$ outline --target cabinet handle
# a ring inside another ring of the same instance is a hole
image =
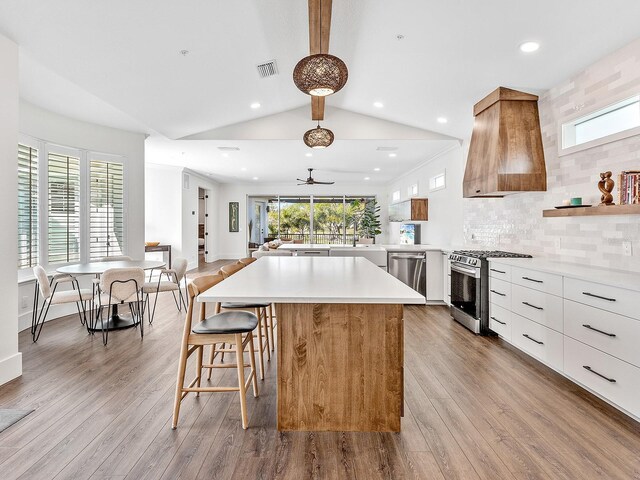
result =
[[[541,341],[539,341],[531,337],[527,334],[523,334],[523,338],[524,337],[540,345],[544,345],[545,344]]]
[[[496,318],[492,316],[493,317],[489,317],[493,320],[503,325],[506,325],[506,323],[501,321]]]
[[[611,337],[616,337],[616,334],[609,333],[598,329],[586,324],[581,325],[586,328]]]
[[[612,383],[616,383],[616,380],[611,378],[606,377],[606,376],[601,374],[594,370],[589,366],[583,366],[583,368],[592,373]]]
[[[616,299],[612,298],[610,298],[594,294],[587,292],[582,292],[583,294],[584,295],[600,299],[612,302],[616,301]]]
[[[539,280],[523,276],[522,279],[530,281],[537,283],[545,283],[541,280]]]
[[[522,304],[523,304],[532,308],[539,310],[544,310],[543,307],[539,307],[523,301]]]
[[[505,296],[507,295],[502,293],[501,293],[494,290],[490,290],[491,292],[504,297]]]
[[[490,271],[496,272],[501,274],[505,274],[506,273],[505,271],[501,271],[496,269],[491,268]]]

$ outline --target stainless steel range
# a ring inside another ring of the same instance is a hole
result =
[[[531,258],[531,255],[520,254],[500,251],[453,251],[449,257],[451,261],[451,314],[454,319],[477,334],[487,335],[493,333],[489,328],[489,271],[488,258]]]

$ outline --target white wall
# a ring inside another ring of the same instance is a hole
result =
[[[137,259],[144,258],[144,228],[145,222],[144,199],[144,145],[145,135],[102,126],[72,119],[37,107],[21,100],[19,108],[19,123],[20,133],[47,142],[94,152],[115,154],[125,157],[126,184],[125,182],[127,254]],[[19,307],[19,329],[23,330],[30,326],[33,303],[34,281],[21,282],[16,297]],[[48,320],[76,312],[75,304],[52,306],[48,315]],[[89,286],[88,279],[84,279],[82,287]],[[15,251],[15,240],[12,247]],[[46,335],[46,327],[42,334]],[[15,148],[12,156],[15,158]]]
[[[171,245],[173,258],[183,257],[189,261],[188,269],[197,268],[198,256],[198,189],[203,187],[209,196],[207,200],[208,225],[207,255],[204,261],[211,262],[218,258],[217,234],[218,210],[217,199],[219,186],[216,182],[184,168],[146,163],[146,190],[145,194],[146,214],[145,237],[147,241],[157,241]],[[187,189],[184,181],[185,174],[189,177]]]
[[[333,195],[376,196],[381,209],[381,219],[383,234],[376,238],[376,243],[384,243],[386,239],[386,231],[388,207],[386,191],[388,190],[383,186],[369,185],[364,182],[359,184],[342,184],[338,183],[333,185],[299,186],[290,184],[221,184],[219,190],[219,202],[218,237],[219,243],[218,258],[232,259],[246,256],[248,243],[247,236],[248,225],[247,212],[247,196],[296,195]],[[239,202],[239,232],[232,233],[228,231],[228,204],[234,201]]]
[[[22,362],[21,355],[18,351],[18,299],[17,274],[15,268],[17,264],[17,177],[16,173],[19,115],[18,58],[18,45],[0,35],[0,158],[4,174],[0,176],[0,225],[0,247],[1,257],[5,270],[0,279],[0,303],[2,307],[2,314],[0,318],[0,385],[22,374]]]
[[[418,183],[418,197],[428,198],[428,212],[429,220],[425,222],[418,222],[421,226],[421,243],[426,244],[441,245],[446,247],[461,244],[463,237],[463,209],[462,184],[467,146],[457,146],[431,159],[424,164],[393,181],[388,188],[386,194],[387,201],[391,202],[392,192],[400,190],[401,201],[408,200],[408,187]],[[429,192],[429,178],[444,172],[446,173],[446,188],[441,190]],[[386,226],[389,233],[388,240],[390,244],[399,243],[400,222],[391,222]]]

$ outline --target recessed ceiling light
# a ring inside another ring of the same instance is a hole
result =
[[[377,171],[375,172],[382,170],[378,167],[377,167],[373,169],[375,170],[373,171]]]
[[[443,117],[438,117],[437,120],[438,123],[442,124],[446,124],[448,122],[447,118]]]
[[[257,177],[253,177],[253,180],[257,180],[260,178]]]
[[[364,177],[364,179],[365,181],[370,180],[370,177]]]
[[[308,157],[312,157],[312,153],[306,153],[305,156]]]
[[[229,154],[227,153],[223,153],[222,156],[226,158],[230,157],[229,156]]]
[[[389,156],[391,158],[393,158],[397,156],[397,154],[395,153],[390,153]]]
[[[247,171],[247,168],[246,167],[242,167],[241,170],[242,171]]]
[[[377,108],[383,108],[384,106],[383,102],[377,101],[373,103],[373,106]]]
[[[529,53],[534,52],[538,50],[540,46],[538,42],[529,41],[531,42],[525,42],[521,44],[519,48],[522,52]]]
[[[257,109],[261,107],[261,104],[258,102],[253,102],[255,103],[251,103],[250,108],[255,109]]]

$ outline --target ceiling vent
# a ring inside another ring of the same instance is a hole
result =
[[[257,68],[260,78],[265,78],[273,76],[278,74],[278,72],[276,60],[271,60],[258,65],[257,64]]]
[[[384,146],[380,146],[375,149],[378,151],[389,152],[398,150],[398,147]]]
[[[220,146],[218,146],[217,149],[221,151],[238,151],[241,149],[238,147]]]

